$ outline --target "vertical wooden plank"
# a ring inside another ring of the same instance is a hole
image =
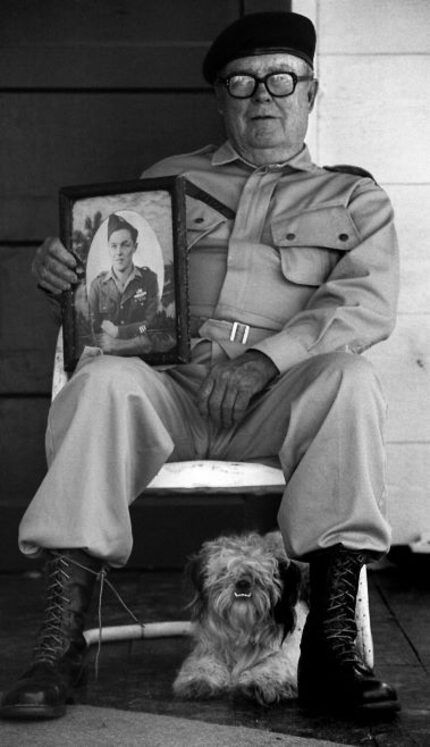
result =
[[[282,11],[291,11],[291,0],[244,0],[243,4],[244,8],[244,15],[259,12]]]
[[[38,487],[46,471],[44,444],[44,438],[47,415],[50,403],[50,398],[12,397],[0,397],[0,415],[2,426],[0,431],[1,477],[1,488],[0,505],[4,503],[17,502],[21,507],[27,505]]]
[[[0,317],[1,335],[0,358],[0,396],[9,393],[26,395],[33,394],[44,394],[49,395],[58,322],[46,297],[36,286],[35,280],[31,274],[30,268],[36,247],[28,246],[0,247]]]
[[[196,0],[131,0],[92,0],[86,3],[73,0],[20,0],[19,4],[10,0],[2,0],[1,11],[2,64],[0,70],[0,87],[30,89],[35,86],[41,89],[78,87],[90,89],[105,88],[169,88],[202,87],[206,85],[201,76],[201,62],[210,40],[217,34],[219,29],[236,18],[239,12],[239,1],[219,0],[210,6]]]
[[[29,238],[38,240],[57,231],[57,194],[60,186],[138,178],[144,169],[160,159],[172,154],[192,151],[209,143],[222,141],[224,135],[212,92],[208,89],[207,93],[102,92],[32,93],[0,93],[0,188],[13,210],[2,210],[0,216],[0,238],[21,241]],[[34,232],[23,235],[24,230]]]
[[[100,47],[124,42],[130,45],[142,45],[162,40],[177,44],[208,40],[221,23],[227,24],[239,14],[240,0],[219,0],[209,5],[199,0],[125,0],[61,0],[18,0],[1,0],[1,34],[0,39],[2,46],[9,47],[17,44],[23,47],[64,43],[66,47],[75,44],[82,46],[93,44]]]

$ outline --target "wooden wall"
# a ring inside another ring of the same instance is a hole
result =
[[[430,534],[430,146],[430,2],[423,0],[294,0],[293,9],[309,15],[315,21],[319,36],[317,62],[321,88],[309,140],[316,161],[321,164],[352,163],[368,169],[386,190],[394,204],[401,254],[401,290],[397,328],[389,341],[380,344],[367,354],[376,365],[385,385],[389,409],[387,437],[389,494],[388,507],[395,543],[413,542],[420,534]]]
[[[198,0],[1,0],[0,7],[0,378],[0,546],[3,550],[0,568],[21,563],[16,547],[17,521],[45,473],[44,430],[50,395],[51,373],[57,328],[51,317],[48,303],[36,288],[29,269],[36,248],[45,236],[58,234],[57,194],[61,186],[134,178],[148,165],[169,154],[188,151],[221,139],[222,133],[212,94],[201,75],[201,62],[209,43],[224,26],[242,14],[263,9],[289,8],[287,0],[218,0],[214,2]]]

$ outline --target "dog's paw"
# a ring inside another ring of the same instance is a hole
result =
[[[191,700],[205,700],[217,697],[221,694],[222,690],[220,687],[204,678],[192,678],[194,679],[179,680],[175,681],[173,688],[174,694],[179,698]]]
[[[234,691],[235,695],[256,702],[260,705],[266,706],[275,704],[283,700],[289,699],[297,696],[297,691],[292,685],[281,685],[278,683],[248,681],[246,682],[238,683]]]
[[[254,683],[250,683],[248,684],[242,684],[235,689],[234,694],[239,697],[256,702],[260,705],[268,705],[276,703],[280,699],[274,688],[264,688]]]

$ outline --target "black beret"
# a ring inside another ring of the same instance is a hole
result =
[[[112,233],[119,230],[125,229],[129,231],[132,237],[133,242],[137,242],[136,241],[138,234],[137,229],[121,216],[113,212],[109,217],[108,222],[108,241]]]
[[[220,33],[209,48],[203,63],[203,75],[208,83],[213,84],[219,71],[231,60],[255,54],[262,54],[281,51],[300,57],[312,66],[315,49],[316,37],[315,29],[312,23],[307,17],[291,12],[263,12],[246,15],[235,21]]]

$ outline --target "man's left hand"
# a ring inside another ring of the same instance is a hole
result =
[[[118,337],[119,332],[118,327],[108,320],[103,320],[102,324],[101,325],[102,330],[109,335],[114,338]]]
[[[198,395],[198,408],[203,417],[209,418],[219,427],[227,429],[241,421],[245,414],[251,398],[262,391],[272,379],[279,375],[279,370],[269,357],[258,351],[250,350],[238,358],[215,364],[201,386]]]
[[[102,332],[96,336],[96,342],[97,346],[101,348],[104,353],[116,353],[118,346],[118,340],[106,332]]]

